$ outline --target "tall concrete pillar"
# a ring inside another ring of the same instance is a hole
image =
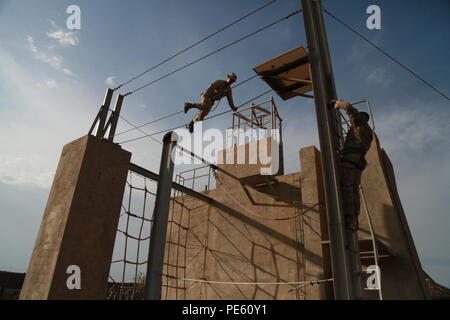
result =
[[[102,139],[87,135],[64,146],[55,176],[21,293],[19,299],[106,299],[108,277],[122,200],[131,154],[117,145]],[[80,288],[76,288],[78,275]]]

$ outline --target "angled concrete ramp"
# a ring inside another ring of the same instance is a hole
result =
[[[364,196],[372,222],[376,239],[389,251],[390,257],[381,258],[379,263],[381,271],[381,284],[383,299],[429,299],[429,293],[425,281],[422,268],[398,193],[393,167],[385,151],[380,146],[379,141],[376,134],[366,157],[368,165],[362,176],[362,184]],[[364,199],[361,201],[360,228],[359,239],[365,239],[370,238],[370,231],[364,205]],[[363,260],[366,265],[374,264],[373,259]],[[373,292],[366,291],[366,298],[373,297]]]

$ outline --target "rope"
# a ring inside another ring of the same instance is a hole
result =
[[[132,236],[132,235],[122,230],[118,229],[117,232],[119,232],[123,234],[127,237],[131,238],[138,241],[138,243],[142,241],[145,241],[151,238],[151,236],[150,236],[143,238],[139,236],[139,237]],[[144,221],[143,219],[142,221]]]
[[[341,20],[324,8],[322,10],[328,15],[344,26],[349,30],[361,38],[374,47],[387,57],[407,71],[422,82],[429,87],[448,100],[450,100],[450,98],[441,91],[435,87],[416,73],[406,66],[399,61],[380,47],[375,44],[353,28]]]
[[[141,132],[145,134],[145,135],[131,139],[120,142],[117,143],[119,144],[123,144],[141,139],[148,137],[152,137],[155,135],[163,133],[177,129],[185,127],[189,124],[187,123],[178,126],[156,132],[155,133],[147,134],[143,131],[141,129],[137,129]],[[237,106],[237,108],[239,108],[264,95],[269,93],[273,90],[271,89]],[[227,113],[232,112],[232,110],[228,110],[226,111],[206,118],[202,120],[204,121],[207,120],[223,115]],[[154,140],[161,144],[163,144],[161,142],[153,138],[152,139]],[[133,125],[127,121],[130,124],[135,127],[134,125]]]
[[[115,246],[115,253],[119,246],[119,242],[123,243],[123,249],[121,245],[116,259],[116,253],[110,264],[119,264],[120,268],[119,273],[121,274],[120,287],[122,290],[126,284],[126,278],[133,275],[134,279],[130,283],[133,287],[133,294],[137,291],[139,268],[149,262],[141,259],[141,249],[144,242],[151,241],[151,234],[147,235],[143,235],[144,226],[144,222],[150,223],[154,220],[146,217],[148,200],[147,198],[156,194],[148,189],[148,182],[153,181],[133,172],[129,172],[126,184],[127,191],[122,202],[122,208],[124,212],[121,217],[124,213],[125,223],[124,227],[120,221],[116,233],[124,235],[123,240],[116,239]],[[132,204],[136,194],[135,189],[143,192],[143,204],[140,216],[131,212]],[[139,231],[138,235],[130,234],[133,229],[135,225]],[[139,181],[133,181],[134,176],[138,176],[144,180],[141,183]],[[131,274],[127,274],[127,270],[130,270],[130,265],[133,265]],[[130,256],[129,252],[136,252]],[[144,184],[141,189],[140,183]],[[136,218],[137,220],[130,218]]]
[[[294,219],[303,214],[311,210],[316,207],[320,203],[316,203],[312,206],[307,209],[296,214],[292,216],[281,218],[273,218],[260,215],[249,209],[240,202],[225,188],[215,172],[214,171],[215,178],[219,185],[226,194],[236,203],[243,209],[249,213],[260,218],[262,218],[268,220],[273,220],[278,221],[289,220]]]
[[[157,122],[165,119],[179,114],[185,112],[182,110],[162,117],[157,119],[143,124],[127,130],[123,131],[119,133],[115,134],[115,137],[126,133],[132,131],[136,130],[140,128]]]
[[[262,31],[271,27],[303,11],[300,9],[293,12],[288,15],[277,20],[265,26],[260,28],[255,31],[244,36],[232,42],[201,57],[193,61],[166,74],[135,89],[125,94],[124,96],[130,95],[167,77],[188,67],[204,59],[208,58],[208,57],[225,49]]]
[[[305,286],[308,285],[322,284],[322,283],[334,281],[331,277],[330,279],[318,280],[313,280],[305,282],[290,290],[288,291],[290,292],[300,289],[300,288]]]
[[[201,43],[223,31],[248,17],[277,1],[274,0],[250,12],[229,24],[223,27],[209,35],[205,37],[190,45],[184,49],[167,58],[155,65],[147,69],[141,73],[132,78],[113,89],[116,90],[129,83],[137,79],[147,73],[167,62]]]
[[[124,259],[119,259],[121,260],[117,260],[111,261],[111,264],[123,262],[125,267],[126,264],[137,265],[135,264],[140,265],[147,264],[148,262],[147,260],[139,262],[137,261],[132,261]],[[126,281],[122,280],[122,284],[126,283],[124,282]]]
[[[172,113],[162,117],[143,124],[138,126],[132,125],[129,121],[127,122],[133,126],[133,128],[124,131],[119,133],[115,134],[115,137],[126,133],[132,131],[136,130],[143,127],[160,121],[182,113],[185,111],[181,110],[174,113]],[[256,74],[237,84],[231,87],[233,89],[257,77],[258,75]],[[211,112],[215,110],[217,107],[211,111]]]
[[[259,98],[271,92],[273,90],[271,89],[270,89],[251,99],[243,103],[236,107],[239,108],[253,101],[254,100]],[[228,113],[232,112],[232,110],[229,110],[213,115],[204,119],[203,120],[203,121],[211,119]]]
[[[162,142],[152,137],[152,135],[148,135],[146,132],[141,129],[137,127],[132,123],[119,114],[119,117],[134,128],[135,129],[139,131],[145,135],[150,138],[154,141],[162,145]]]
[[[222,281],[217,281],[200,279],[186,278],[178,278],[173,276],[167,275],[165,275],[166,277],[185,281],[204,283],[212,284],[229,285],[298,285],[298,287],[306,285],[312,285],[326,282],[333,281],[333,279],[313,280],[309,281],[297,282],[244,282]],[[297,289],[295,288],[290,291]]]

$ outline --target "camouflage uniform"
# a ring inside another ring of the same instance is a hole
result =
[[[367,164],[365,157],[373,139],[372,130],[363,115],[349,103],[345,101],[339,100],[335,103],[335,108],[340,108],[345,110],[350,119],[351,127],[347,134],[344,147],[341,151],[341,186],[343,198],[343,205],[344,215],[352,216],[353,220],[353,229],[358,230],[358,218],[360,211],[360,201],[359,188],[361,181],[361,175]]]
[[[192,120],[192,122],[202,121],[208,114],[210,112],[214,102],[226,96],[230,107],[235,108],[232,96],[232,90],[230,86],[226,80],[215,80],[201,95],[201,103],[195,103],[189,104],[193,107],[200,109],[200,111]]]

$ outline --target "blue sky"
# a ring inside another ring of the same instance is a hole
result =
[[[0,172],[0,270],[25,272],[27,266],[62,146],[86,133],[102,101],[108,78],[118,84],[259,6],[266,1],[120,1],[116,0],[78,1],[4,1],[0,2]],[[449,102],[330,18],[325,16],[338,96],[349,101],[369,99],[373,108],[377,134],[395,167],[399,191],[423,267],[437,281],[450,287],[450,217],[448,209],[450,184],[450,115]],[[388,1],[338,0],[323,0],[324,6],[448,95],[450,94],[449,65],[450,3],[445,0],[419,1],[394,0]],[[298,45],[306,45],[301,14],[292,18],[216,54],[125,99],[122,115],[135,124],[141,124],[180,109],[185,101],[197,101],[200,93],[212,80],[224,78],[226,73],[235,71],[240,81],[253,75],[252,67]],[[189,62],[283,16],[300,7],[300,1],[279,0],[267,8],[171,61],[119,91],[123,93]],[[305,99],[294,99],[284,102],[275,97],[278,108],[283,119],[286,167],[288,172],[299,171],[298,149],[318,143],[313,103]],[[133,153],[133,161],[152,170],[158,170],[160,146],[147,138],[123,146]],[[255,79],[233,91],[236,103],[241,103],[267,90],[267,86],[260,80]],[[81,30],[71,31],[66,28],[66,7],[75,3],[81,7]],[[381,7],[381,30],[367,30],[366,25],[366,8],[373,3]],[[143,129],[150,133],[190,121],[184,113]],[[232,122],[228,115],[204,123],[207,128],[224,128]],[[126,124],[120,123],[118,130],[128,129]],[[137,137],[140,133],[130,133],[126,138]],[[217,112],[227,110],[224,102]]]

